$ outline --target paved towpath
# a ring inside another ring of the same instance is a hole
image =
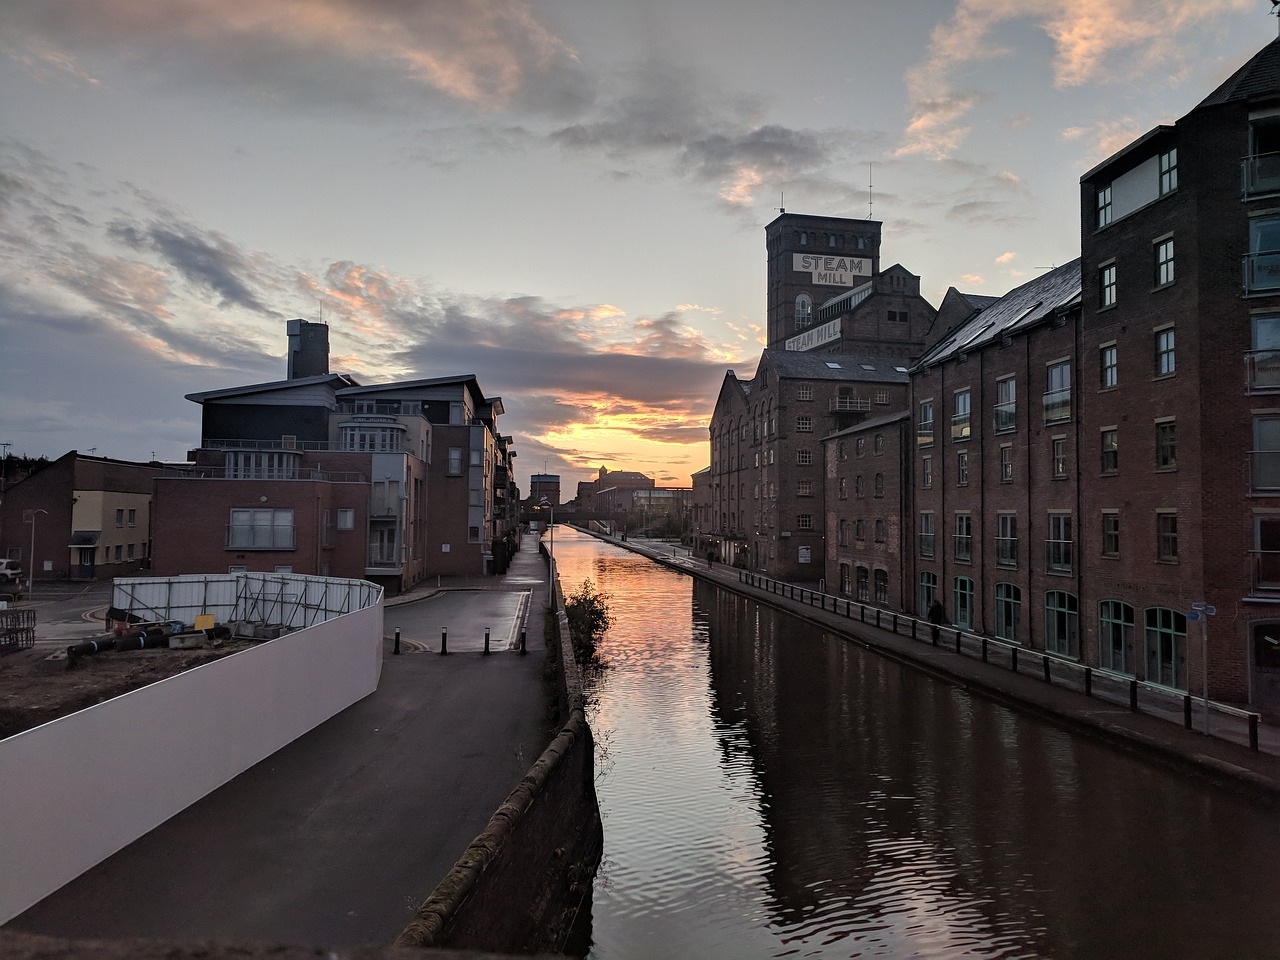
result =
[[[4,929],[74,938],[250,939],[338,948],[390,944],[540,754],[553,733],[547,709],[552,697],[543,680],[546,565],[530,535],[505,576],[451,580],[387,601],[387,633],[402,624],[402,655],[394,656],[388,639],[379,690],[257,765],[11,921]],[[450,621],[450,656],[438,655],[440,613]],[[528,625],[527,656],[510,647],[519,625]],[[493,628],[492,655],[480,654],[484,626]]]

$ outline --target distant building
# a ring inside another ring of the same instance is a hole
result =
[[[560,506],[561,477],[557,474],[543,474],[532,474],[529,479],[530,486],[528,502],[533,505],[538,505],[545,499],[549,501],[552,506]]]

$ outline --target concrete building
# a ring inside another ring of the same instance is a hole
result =
[[[530,487],[528,501],[529,505],[539,505],[543,499],[548,500],[552,506],[559,506],[561,502],[561,479],[558,474],[532,474],[529,481]]]

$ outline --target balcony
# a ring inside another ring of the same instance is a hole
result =
[[[970,562],[972,553],[972,536],[958,534],[954,536],[954,560],[961,562]]]
[[[1009,402],[996,404],[994,408],[994,429],[996,433],[1004,433],[1016,430],[1016,401]]]
[[[1280,451],[1267,451],[1253,451],[1249,453],[1251,472],[1251,491],[1256,492],[1280,492]]]
[[[916,432],[916,439],[917,447],[932,447],[935,441],[933,421],[926,421],[918,424]]]
[[[935,535],[931,533],[922,533],[918,535],[918,541],[919,557],[926,559],[932,559],[935,555]]]
[[[1046,540],[1046,565],[1049,572],[1071,574],[1073,561],[1073,540]]]
[[[1016,567],[1018,563],[1018,539],[1014,537],[995,537],[996,551],[996,562],[998,566],[1009,567]]]
[[[1242,160],[1242,193],[1246,198],[1268,194],[1280,193],[1280,153],[1267,153],[1247,157]]]
[[[1280,251],[1268,251],[1248,254],[1243,259],[1243,286],[1246,294],[1274,292],[1280,290]]]
[[[1252,393],[1264,393],[1280,390],[1280,350],[1261,350],[1245,353],[1247,392]]]
[[[1043,395],[1043,404],[1044,420],[1046,424],[1071,420],[1071,388],[1047,391]]]
[[[829,412],[870,412],[872,402],[868,399],[851,397],[834,397],[829,400]]]
[[[969,413],[955,415],[951,419],[951,439],[954,441],[966,441],[970,439],[971,431],[971,419]]]

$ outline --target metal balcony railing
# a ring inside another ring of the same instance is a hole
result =
[[[1059,573],[1071,573],[1073,564],[1073,540],[1046,540],[1046,566],[1051,571]]]
[[[1242,160],[1241,171],[1242,193],[1246,197],[1280,192],[1280,153],[1266,153],[1246,157]]]
[[[1069,420],[1071,415],[1071,388],[1047,391],[1043,395],[1043,402],[1044,420],[1045,424]]]
[[[278,525],[232,524],[226,525],[226,549],[245,550],[293,550],[295,545],[295,530],[293,526]]]
[[[931,533],[923,533],[918,535],[918,541],[919,557],[926,559],[932,559],[935,555],[935,535]]]
[[[933,421],[927,421],[918,423],[916,433],[916,441],[918,447],[928,447],[933,445],[935,441]]]
[[[1245,293],[1267,292],[1280,290],[1280,250],[1246,254],[1243,259],[1243,284]]]
[[[953,441],[968,440],[971,434],[971,419],[969,413],[955,415],[951,419],[951,437]]]
[[[1016,400],[1003,403],[996,404],[994,408],[994,430],[998,433],[1008,432],[1016,429]]]
[[[829,399],[829,412],[866,412],[871,410],[871,399],[852,397],[834,397]]]
[[[996,549],[996,563],[1001,566],[1016,567],[1018,563],[1018,539],[1014,537],[995,537]]]
[[[1251,470],[1251,490],[1256,491],[1280,491],[1280,451],[1268,451],[1251,451],[1249,454]]]
[[[1258,350],[1245,353],[1247,390],[1251,393],[1259,393],[1280,390],[1280,350]]]
[[[958,534],[954,536],[954,559],[958,561],[967,562],[971,560],[972,552],[972,536],[968,535],[960,535]]]

